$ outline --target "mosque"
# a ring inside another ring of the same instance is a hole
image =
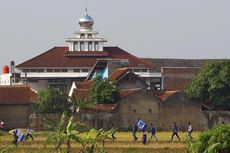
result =
[[[161,74],[154,71],[155,68],[154,65],[141,59],[118,47],[107,47],[103,45],[107,42],[107,38],[102,38],[98,36],[98,32],[93,30],[94,20],[88,13],[86,8],[84,16],[79,19],[80,30],[75,32],[73,38],[69,38],[65,41],[68,43],[68,47],[54,47],[45,52],[22,63],[16,66],[16,67],[20,72],[21,83],[26,83],[30,85],[33,89],[37,91],[45,88],[49,85],[56,87],[63,91],[68,92],[71,86],[73,81],[77,81],[84,80],[91,78],[93,75],[100,74],[104,77],[108,77],[112,70],[111,66],[118,68],[119,67],[125,67],[131,70],[145,81],[149,86],[156,78],[160,84],[161,80]],[[10,80],[12,80],[13,75],[3,74],[1,77],[1,85],[9,85]],[[158,88],[161,86],[158,84]]]

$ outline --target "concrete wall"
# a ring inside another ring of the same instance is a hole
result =
[[[142,91],[132,95],[133,96],[128,96],[128,97],[119,101],[119,105],[116,115],[120,118],[115,122],[119,124],[117,125],[124,128],[128,128],[132,127],[133,122],[136,122],[137,118],[142,118],[145,122],[152,123],[156,124],[159,120],[159,108],[158,103],[154,97],[152,92],[150,91],[146,91],[142,90]]]
[[[177,124],[180,130],[186,130],[187,128],[187,123],[190,122],[195,130],[203,130],[209,127],[207,125],[208,122],[202,112],[200,107],[200,103],[190,100],[185,94],[181,92],[182,93],[176,93],[167,99],[167,100],[160,102],[159,113],[160,111],[159,117],[160,115],[159,128],[166,130],[171,130],[172,124],[173,122],[177,122]]]
[[[19,105],[13,104],[15,105],[0,105],[0,120],[3,120],[7,129],[20,128],[26,128],[28,125],[27,119],[29,114],[29,105]]]
[[[93,127],[96,128],[102,128],[106,129],[110,128],[112,123],[121,130],[124,129],[131,129],[132,123],[136,121],[139,117],[144,120],[148,124],[153,123],[157,130],[171,130],[172,124],[173,122],[177,122],[179,130],[183,131],[187,130],[187,122],[191,123],[195,131],[198,131],[210,128],[215,125],[223,122],[228,123],[230,122],[230,111],[202,111],[199,102],[193,101],[188,98],[183,92],[179,92],[169,97],[164,101],[159,101],[155,99],[152,91],[146,90],[141,91],[133,94],[119,101],[118,106],[115,111],[111,113],[107,112],[98,112],[80,115],[74,114],[75,121],[83,121],[87,126],[87,128]],[[43,129],[44,121],[44,116],[34,116],[32,115],[29,120],[29,124],[37,130]]]
[[[184,90],[187,86],[194,78],[196,75],[196,73],[201,69],[199,68],[186,68],[188,67],[182,68],[184,67],[176,68],[170,67],[168,68],[162,68],[163,85],[163,89],[166,90]]]

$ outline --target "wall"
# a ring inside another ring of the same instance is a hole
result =
[[[115,122],[118,123],[120,127],[127,128],[133,127],[132,126],[133,122],[136,122],[137,118],[141,118],[147,123],[151,123],[155,124],[158,123],[159,119],[159,108],[158,104],[159,105],[156,100],[153,96],[153,93],[150,91],[145,91],[143,90],[139,92],[121,100],[120,102],[119,100],[119,107],[117,112],[116,113],[119,119]]]
[[[28,125],[27,120],[29,112],[29,105],[25,105],[21,104],[22,105],[13,104],[15,105],[0,105],[0,120],[3,120],[7,129],[20,128],[26,128]]]
[[[186,130],[187,128],[187,123],[190,122],[195,130],[203,130],[207,128],[208,128],[207,123],[208,122],[205,117],[204,117],[200,107],[200,103],[195,101],[190,100],[183,92],[178,92],[173,95],[167,98],[167,100],[160,102],[160,109],[159,107],[160,112],[160,116],[159,127],[163,129],[170,130],[173,122],[177,122],[177,124],[180,130]]]
[[[201,69],[199,68],[193,68],[183,67],[177,68],[169,67],[165,68],[166,67],[162,68],[163,86],[163,90],[184,90],[189,83],[193,80],[196,75],[196,73]]]

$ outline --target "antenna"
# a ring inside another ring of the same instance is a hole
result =
[[[85,0],[85,15],[87,15],[87,0]]]

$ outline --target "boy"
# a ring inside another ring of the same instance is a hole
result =
[[[150,142],[153,136],[155,140],[155,141],[159,141],[158,140],[155,134],[156,134],[156,132],[155,128],[154,128],[152,123],[150,124],[151,128],[151,136],[149,140]]]
[[[146,145],[147,135],[146,131],[143,130],[142,142],[145,146],[145,143]]]
[[[191,134],[192,134],[193,130],[192,125],[191,126],[190,122],[188,122],[188,129],[187,133],[188,131],[188,136],[190,140],[193,140],[193,138]]]
[[[172,131],[173,135],[172,133],[171,141],[172,141],[174,136],[175,134],[180,141],[180,138],[178,134],[178,129],[176,125],[176,122],[173,123]]]

